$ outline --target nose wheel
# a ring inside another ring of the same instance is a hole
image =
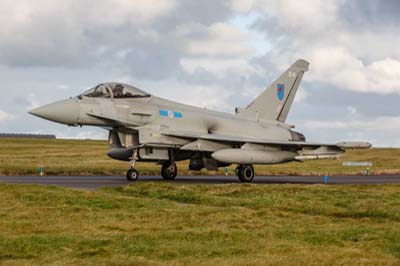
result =
[[[133,155],[130,162],[130,168],[127,172],[127,174],[126,176],[128,181],[133,182],[137,181],[139,178],[139,172],[135,169],[135,165],[137,158],[137,150],[134,150]]]
[[[139,178],[139,173],[136,169],[132,168],[133,169],[128,170],[127,175],[127,180],[131,182],[137,181]]]
[[[167,161],[163,163],[161,171],[161,176],[162,176],[164,180],[173,180],[176,178],[177,174],[177,167],[175,162]]]
[[[253,181],[255,174],[254,169],[252,165],[240,165],[235,169],[236,174],[241,182],[244,183],[250,183]]]

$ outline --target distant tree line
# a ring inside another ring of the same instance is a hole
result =
[[[42,139],[56,139],[56,136],[54,135],[36,134],[25,134],[7,133],[0,133],[0,138],[25,138]]]

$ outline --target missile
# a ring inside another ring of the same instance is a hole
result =
[[[295,157],[295,160],[301,162],[309,160],[329,159],[339,159],[341,155],[339,154],[325,154],[317,155],[319,154],[315,154],[313,155],[300,155]]]
[[[236,149],[224,149],[215,152],[211,155],[214,159],[220,162],[232,164],[273,164],[286,162],[293,161],[298,154],[294,152],[279,150],[258,150]]]

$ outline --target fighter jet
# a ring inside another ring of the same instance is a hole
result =
[[[309,63],[304,60],[298,60],[252,102],[245,108],[236,108],[234,114],[218,112],[182,104],[154,96],[132,86],[119,83],[103,83],[75,97],[31,110],[30,114],[52,121],[72,126],[95,126],[105,128],[110,131],[108,141],[111,148],[107,155],[111,158],[130,162],[130,167],[127,173],[127,180],[138,181],[139,173],[135,168],[135,163],[139,161],[157,163],[161,165],[161,176],[166,180],[173,180],[178,175],[176,161],[189,160],[189,169],[196,171],[203,169],[214,170],[236,164],[236,174],[241,182],[252,182],[255,175],[253,165],[279,164],[294,161],[302,162],[306,160],[338,158],[347,149],[371,148],[371,144],[364,142],[342,142],[334,144],[306,142],[305,136],[293,130],[294,126],[285,123],[304,74],[309,69]]]

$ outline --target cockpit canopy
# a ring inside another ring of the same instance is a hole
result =
[[[125,84],[117,83],[103,83],[85,92],[78,97],[81,99],[84,97],[91,98],[112,98],[116,99],[129,98],[146,98],[152,96],[134,87]]]

